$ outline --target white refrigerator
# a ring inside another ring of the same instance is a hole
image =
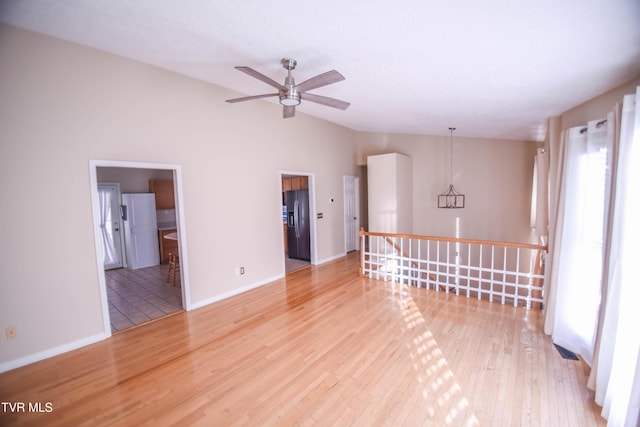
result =
[[[125,234],[125,246],[127,266],[132,269],[137,269],[157,265],[160,263],[158,240],[157,219],[156,213],[155,194],[151,193],[128,193],[122,194],[122,216]]]

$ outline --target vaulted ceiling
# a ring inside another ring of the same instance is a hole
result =
[[[296,110],[359,131],[439,135],[448,135],[450,125],[457,127],[456,135],[488,138],[542,140],[546,118],[561,113],[640,75],[640,0],[615,1],[543,0],[526,2],[507,0],[462,1],[406,0],[400,2],[353,0],[296,1],[200,0],[3,0],[0,4],[0,21],[147,63],[233,90],[235,97],[273,92],[273,88],[233,68],[247,65],[281,83],[287,75],[279,60],[291,57],[299,62],[294,74],[297,82],[335,68],[347,79],[311,92],[348,101],[352,106],[343,111],[304,101]],[[242,103],[227,106],[242,110]],[[247,102],[278,102],[274,99]]]

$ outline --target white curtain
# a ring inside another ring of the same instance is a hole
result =
[[[640,96],[640,86],[636,94],[625,96],[622,108],[619,141],[613,179],[614,185],[608,227],[608,251],[605,258],[605,273],[603,277],[603,300],[596,353],[589,384],[595,387],[595,401],[604,408],[602,413],[611,426],[639,426],[640,398],[640,310],[637,305],[640,300],[640,283],[637,277],[638,250],[635,246],[640,244],[640,192],[637,187],[640,183],[640,110],[636,108],[636,101]]]
[[[572,128],[565,132],[563,140],[564,162],[562,172],[554,248],[555,253],[552,267],[551,286],[555,287],[555,312],[552,337],[554,342],[580,355],[590,366],[592,361],[601,294],[604,217],[608,192],[608,162],[614,135],[613,114],[605,120],[592,121],[585,127]]]
[[[109,265],[118,262],[112,232],[112,199],[113,195],[110,189],[98,187],[98,194],[100,210],[100,226],[104,255],[104,261],[103,265]]]
[[[581,355],[592,367],[588,386],[595,390],[595,398],[610,426],[640,426],[640,310],[637,306],[640,299],[640,286],[635,267],[638,261],[636,244],[640,243],[640,191],[636,188],[640,183],[640,112],[636,107],[636,100],[640,98],[640,86],[634,95],[625,96],[622,106],[618,105],[605,121],[590,122],[586,128],[571,129],[562,134],[560,144],[552,145],[552,156],[549,223],[550,243],[547,267],[547,305],[545,315],[545,332],[551,333],[555,342]]]

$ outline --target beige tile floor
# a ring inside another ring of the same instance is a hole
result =
[[[118,331],[156,319],[178,311],[182,310],[182,297],[179,277],[177,275],[175,287],[166,281],[167,264],[155,266],[134,270],[124,268],[105,271],[110,317],[112,332]]]

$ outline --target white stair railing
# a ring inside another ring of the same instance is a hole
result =
[[[361,263],[360,274],[379,280],[391,281],[459,295],[530,308],[535,306],[542,307],[544,287],[544,258],[548,247],[537,245],[490,241],[398,234],[376,233],[360,230]]]

